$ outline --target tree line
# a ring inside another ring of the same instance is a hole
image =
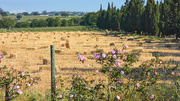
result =
[[[14,28],[26,28],[33,27],[31,28],[42,27],[53,27],[68,26],[73,26],[77,25],[76,26],[80,25],[81,19],[79,18],[73,18],[68,20],[64,19],[61,19],[57,17],[55,18],[50,17],[44,20],[42,19],[35,19],[28,21],[17,21],[7,17],[5,17],[1,19],[0,22],[0,28],[5,28],[9,29]]]
[[[86,25],[96,26],[102,29],[115,30],[119,31],[136,32],[139,34],[143,32],[144,33],[149,35],[153,35],[161,37],[164,37],[170,35],[176,35],[176,38],[180,37],[180,0],[166,0],[159,2],[155,2],[155,0],[147,0],[147,4],[144,6],[145,1],[143,0],[126,0],[125,4],[120,7],[122,8],[117,8],[112,4],[108,3],[108,7],[106,11],[102,9],[102,5],[101,4],[100,9],[98,12],[94,12],[88,13],[82,18],[82,20],[81,24]]]

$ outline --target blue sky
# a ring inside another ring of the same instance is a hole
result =
[[[4,10],[16,13],[21,12],[27,11],[28,12],[37,11],[42,12],[43,10],[50,11],[76,11],[91,12],[95,11],[95,12],[99,10],[101,4],[103,5],[103,9],[107,9],[108,2],[113,2],[115,7],[120,8],[121,6],[127,0],[0,0],[0,8],[4,9]]]

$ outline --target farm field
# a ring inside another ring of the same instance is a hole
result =
[[[35,16],[21,16],[23,17],[19,20],[17,21],[26,21],[36,19],[44,19],[44,20],[50,17],[56,18],[57,17],[62,19],[66,19],[66,20],[74,18],[80,18],[83,16],[72,16],[68,17],[56,16],[42,16],[39,15]],[[7,16],[7,17],[15,20],[18,18],[14,15],[15,16],[12,15],[11,16]],[[0,16],[0,19],[2,19],[2,16]]]
[[[50,71],[51,67],[50,62],[50,45],[55,45],[55,53],[56,73],[56,77],[60,76],[64,77],[68,77],[70,75],[81,75],[85,77],[91,77],[92,79],[96,79],[100,78],[106,80],[106,76],[102,74],[97,75],[93,76],[96,70],[101,68],[101,65],[99,65],[93,60],[88,60],[83,64],[78,60],[77,56],[77,52],[78,52],[87,58],[88,56],[92,56],[92,51],[96,51],[98,49],[102,49],[106,52],[110,52],[115,47],[121,50],[124,44],[129,46],[126,52],[133,53],[131,52],[139,53],[139,59],[140,61],[135,64],[133,68],[138,67],[138,65],[145,61],[150,59],[155,58],[155,53],[160,53],[161,59],[166,60],[173,59],[174,62],[180,64],[180,50],[177,43],[173,43],[162,41],[152,41],[151,43],[147,43],[142,39],[138,39],[132,36],[121,35],[115,35],[111,34],[107,35],[103,32],[81,32],[77,31],[75,32],[34,32],[0,33],[0,44],[1,42],[0,50],[7,52],[8,55],[6,55],[0,66],[6,65],[8,67],[13,66],[17,69],[23,71],[28,71],[33,76],[40,76],[41,80],[38,85],[35,85],[34,88],[43,92],[47,91],[47,89],[50,89],[50,81],[51,83]],[[77,68],[78,73],[74,71],[74,68]],[[69,86],[68,84],[65,86]]]

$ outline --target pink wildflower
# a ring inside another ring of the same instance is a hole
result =
[[[95,58],[98,59],[101,57],[100,54],[94,54]]]
[[[16,91],[18,94],[22,94],[22,91],[20,89]]]
[[[59,86],[55,85],[55,89],[56,88]]]
[[[32,85],[28,83],[27,86],[30,87]]]
[[[120,100],[120,96],[116,96],[117,99]]]
[[[118,54],[120,55],[124,54],[119,50],[118,49]]]
[[[152,88],[152,86],[149,86],[149,90],[153,89]]]
[[[62,97],[61,93],[58,97],[58,98],[62,98]]]
[[[33,80],[32,76],[31,78],[30,76],[30,80]]]
[[[117,66],[120,66],[120,62],[118,60],[116,63]]]
[[[12,69],[15,67],[13,66],[9,67]]]
[[[106,54],[102,54],[102,57],[105,58],[106,56]]]
[[[122,74],[124,74],[124,71],[119,72]]]
[[[139,83],[135,84],[138,86],[136,87],[140,87],[140,84]]]
[[[16,89],[19,89],[20,87],[21,86],[17,86]]]
[[[85,62],[86,60],[84,56],[83,56],[80,58],[82,59],[80,60]]]
[[[81,59],[81,55],[79,53],[78,58]]]
[[[154,94],[152,94],[150,98],[151,99],[155,98],[154,97]]]
[[[112,59],[113,57],[115,60],[116,56],[117,55],[112,55]]]
[[[84,97],[82,94],[81,97]]]
[[[23,72],[22,71],[21,76],[24,76],[25,74],[25,72]]]
[[[180,73],[178,73],[176,74],[180,76]]]
[[[111,67],[108,69],[111,71],[114,69]]]
[[[100,71],[96,70],[95,72],[98,73]]]
[[[173,75],[176,73],[174,72],[170,73]]]
[[[71,98],[75,96],[73,95],[72,93],[70,96]]]
[[[119,79],[117,79],[117,82],[123,82],[123,80]]]
[[[128,45],[125,45],[125,48],[128,48]]]
[[[115,54],[115,52],[117,51],[113,50],[109,53],[114,54]]]

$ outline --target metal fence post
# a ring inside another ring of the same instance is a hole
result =
[[[51,99],[52,101],[56,101],[55,92],[55,54],[54,45],[52,45],[50,46],[51,50]]]

